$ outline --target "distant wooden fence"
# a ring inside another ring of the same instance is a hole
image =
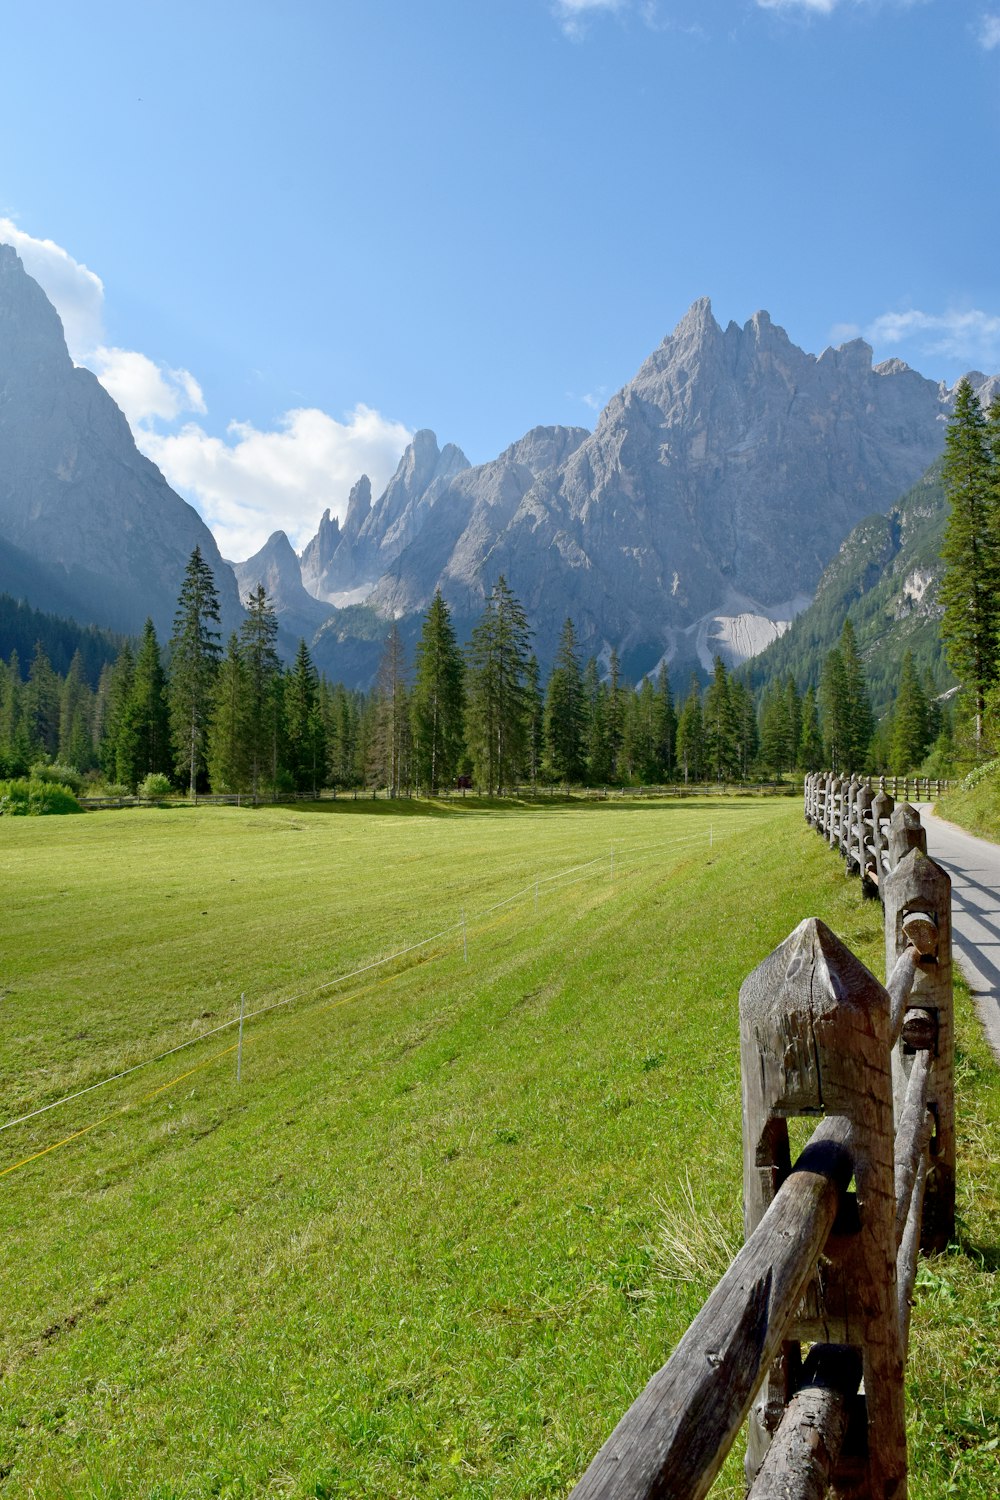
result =
[[[831,807],[841,809],[836,843],[854,870],[873,860],[885,913],[886,983],[883,987],[823,922],[808,918],[744,981],[739,997],[743,1111],[745,1244],[670,1358],[629,1409],[573,1491],[574,1500],[698,1500],[707,1493],[746,1418],[748,1500],[819,1500],[828,1493],[857,1500],[904,1500],[907,1480],[904,1375],[918,1249],[941,1250],[953,1233],[955,1176],[950,880],[926,854],[926,838],[914,808],[881,806],[874,816],[859,784],[853,795],[812,777],[805,787],[805,817],[826,838]],[[801,1116],[825,1116],[793,1165],[787,1120]]]

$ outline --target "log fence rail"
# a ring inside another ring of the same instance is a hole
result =
[[[743,1424],[747,1421],[746,1474],[749,1500],[904,1500],[907,1484],[904,1378],[918,1252],[944,1249],[953,1232],[955,1176],[950,880],[928,856],[919,816],[907,803],[897,807],[885,785],[818,773],[805,779],[805,818],[884,904],[886,984],[882,985],[821,920],[807,918],[743,983],[739,997],[743,1115],[745,1244],[672,1354],[620,1421],[572,1492],[573,1500],[699,1500],[707,1494]],[[788,1118],[822,1116],[808,1144],[792,1164]]]

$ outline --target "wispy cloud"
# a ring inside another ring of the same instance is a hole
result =
[[[840,0],[756,0],[760,9],[782,11],[802,11],[820,14],[831,14],[836,8]]]
[[[340,422],[319,408],[304,408],[284,413],[276,429],[262,430],[246,422],[231,422],[224,437],[214,436],[192,422],[173,434],[144,431],[140,445],[175,487],[194,497],[226,556],[238,561],[254,553],[275,529],[284,529],[295,547],[309,540],[325,507],[343,520],[349,489],[363,472],[369,475],[375,496],[383,490],[413,434],[402,424],[389,419],[361,403]]]
[[[987,13],[981,17],[977,33],[979,44],[984,50],[991,51],[1000,46],[1000,14],[991,14]]]
[[[0,218],[0,241],[12,244],[59,313],[73,361],[91,369],[126,415],[139,448],[160,467],[168,481],[197,506],[227,556],[239,559],[253,554],[276,528],[284,529],[296,546],[309,539],[324,508],[343,519],[350,489],[363,471],[369,475],[376,495],[386,486],[412,433],[403,425],[360,403],[341,422],[317,407],[286,411],[269,430],[231,421],[220,438],[189,418],[208,415],[201,385],[190,371],[165,364],[141,352],[109,346],[104,340],[104,285],[101,278],[52,240],[33,238],[8,218]]]
[[[755,0],[758,8],[780,12],[821,15],[829,15],[843,6],[866,6],[873,9],[885,6],[898,9],[909,9],[928,2],[926,0]]]
[[[565,35],[574,40],[580,40],[586,33],[588,22],[601,15],[620,14],[632,8],[632,0],[553,0],[552,9]],[[642,9],[648,16],[651,9],[651,0],[643,0]]]
[[[886,312],[875,319],[865,328],[865,337],[877,348],[911,346],[918,352],[939,355],[991,373],[1000,367],[1000,316],[977,309],[947,311],[940,314],[911,309],[903,312]]]

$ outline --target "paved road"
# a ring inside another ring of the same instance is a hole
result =
[[[927,830],[928,852],[952,877],[953,919],[953,952],[970,986],[984,1030],[996,1057],[1000,1062],[1000,846],[973,836],[953,824],[935,816],[932,804],[918,804]]]

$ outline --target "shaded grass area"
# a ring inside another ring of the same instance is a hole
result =
[[[107,813],[2,832],[0,867],[14,893],[5,930],[0,1071],[4,1119],[233,1015],[241,989],[255,1005],[302,990],[301,1000],[250,1025],[237,1092],[231,1032],[0,1136],[0,1170],[80,1129],[95,1128],[0,1179],[4,1316],[0,1337],[0,1494],[32,1496],[536,1496],[563,1495],[698,1309],[739,1233],[740,1153],[737,992],[744,975],[806,914],[821,915],[878,973],[880,922],[791,803],[713,803],[491,810],[466,806],[442,816],[337,808]],[[996,1422],[997,1079],[961,1003],[962,1246],[923,1271],[909,1387],[915,1495],[997,1493],[996,1454],[969,1424]],[[467,910],[468,965],[460,930],[384,968],[319,992],[309,988],[458,921]],[[533,883],[595,858],[599,864],[540,885],[536,912]],[[732,1458],[721,1493],[738,1494],[739,1455]],[[479,919],[477,912],[522,890],[512,905]]]

